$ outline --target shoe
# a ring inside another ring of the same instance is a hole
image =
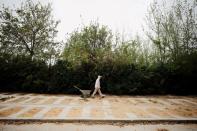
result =
[[[101,95],[102,99],[103,98],[107,95]]]

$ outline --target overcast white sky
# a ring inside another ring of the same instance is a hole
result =
[[[79,27],[83,24],[87,25],[90,21],[94,20],[98,20],[101,24],[107,25],[114,32],[118,32],[123,33],[126,35],[130,35],[134,36],[137,32],[141,35],[143,33],[142,29],[142,25],[145,25],[145,20],[144,20],[146,15],[148,6],[152,0],[39,0],[40,1],[43,3],[51,2],[52,3],[54,19],[62,21],[61,22],[58,27],[59,32],[58,35],[58,39],[61,40],[65,40],[66,33],[70,33],[71,32],[78,27]],[[0,0],[0,5],[10,6],[12,9],[14,4],[16,6],[19,6],[22,1],[24,2],[26,0]],[[34,0],[34,1],[38,1],[38,0]],[[160,1],[162,0],[157,0]]]

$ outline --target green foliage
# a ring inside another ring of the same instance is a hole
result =
[[[63,59],[65,59],[71,62],[72,62],[73,65],[79,65],[83,62],[86,62],[95,63],[102,60],[111,50],[112,42],[112,35],[110,30],[105,26],[101,26],[97,23],[92,23],[88,26],[86,26],[81,29],[83,30],[78,31],[78,30],[71,33],[69,38],[64,49],[63,55]]]
[[[197,23],[196,12],[197,6],[196,1],[189,1],[185,0],[185,1],[178,0],[174,2],[174,5],[170,6],[170,7],[165,4],[162,5],[164,6],[159,5],[155,0],[151,5],[149,10],[149,14],[147,17],[147,22],[149,27],[150,27],[147,33],[149,38],[150,38],[157,49],[157,54],[158,58],[161,63],[171,63],[176,62],[176,61],[179,57],[183,55],[187,55],[191,53],[196,52],[197,42],[197,33],[196,35],[197,29]]]
[[[1,73],[0,78],[1,88],[0,90],[11,91],[22,91],[37,92],[41,92],[46,89],[43,88],[46,87],[47,87],[48,73],[46,62],[38,60],[34,60],[32,61],[30,57],[23,56],[11,57],[8,56],[6,59],[1,57],[0,60],[1,65],[0,66],[0,71]]]
[[[197,6],[186,1],[177,1],[173,6],[166,10],[155,2],[150,6],[149,15],[147,19],[150,29],[148,33],[149,40],[145,40],[138,36],[127,40],[119,34],[113,35],[111,30],[106,26],[101,25],[97,22],[92,23],[72,32],[66,40],[65,46],[60,58],[58,58],[59,54],[56,50],[58,43],[54,42],[56,31],[57,22],[52,19],[51,14],[51,5],[43,6],[39,3],[35,4],[29,0],[25,5],[13,12],[7,8],[2,9],[0,17],[1,21],[0,26],[0,91],[19,91],[30,92],[53,93],[66,93],[77,94],[81,93],[72,86],[76,86],[82,89],[93,89],[95,81],[98,75],[102,75],[101,86],[104,93],[120,95],[134,95],[157,94],[180,94],[182,95],[197,94],[196,86],[197,74],[197,36],[197,24],[195,12]]]
[[[54,21],[52,16],[51,13],[52,9],[50,4],[49,4],[45,6],[41,5],[41,3],[35,3],[31,0],[27,0],[25,4],[23,4],[18,8],[14,10],[11,10],[8,8],[3,7],[1,11],[0,12],[0,22],[1,20],[0,29],[0,52],[15,55],[28,55],[32,58],[41,58],[47,60],[56,55],[56,52],[55,47],[57,47],[59,42],[55,42],[54,39],[57,33],[57,29],[56,28],[59,22],[58,21]]]

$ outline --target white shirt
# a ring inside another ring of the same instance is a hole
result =
[[[101,88],[100,85],[100,78],[97,78],[95,84],[95,88]]]

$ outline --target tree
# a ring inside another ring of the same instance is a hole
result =
[[[84,27],[80,30],[75,31],[71,33],[66,43],[63,54],[63,58],[66,59],[74,64],[79,64],[82,62],[88,62],[95,63],[101,61],[109,55],[107,53],[111,52],[112,44],[112,34],[110,30],[105,26],[101,26],[97,23],[92,23],[89,25]]]
[[[186,1],[188,0],[183,1],[177,0],[173,5],[169,7],[165,4],[163,6],[159,5],[155,0],[153,3],[150,7],[149,12],[147,19],[148,24],[151,30],[147,33],[149,38],[150,38],[153,43],[157,48],[158,54],[158,58],[161,63],[175,62],[181,55],[188,55],[192,53],[196,52],[197,42],[197,23],[196,14],[197,4],[195,0],[191,1]]]
[[[27,0],[26,3],[21,5],[21,7],[20,7],[15,10],[11,10],[8,8],[3,7],[3,8],[0,12],[0,52],[3,53],[18,55],[23,54],[28,55],[32,58],[47,59],[49,58],[48,54],[52,55],[56,53],[55,51],[57,47],[55,47],[59,45],[59,42],[55,42],[54,38],[55,38],[57,33],[57,29],[56,28],[59,22],[59,21],[54,21],[51,13],[52,11],[51,4],[46,5],[42,5],[40,2],[36,3],[30,0]]]

